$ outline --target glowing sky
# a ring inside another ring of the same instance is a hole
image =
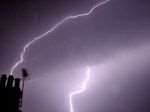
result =
[[[24,112],[69,112],[68,97],[69,92],[76,90],[80,86],[79,84],[85,79],[85,66],[89,65],[93,67],[91,80],[88,86],[87,91],[74,99],[76,112],[146,112],[150,109],[148,105],[150,100],[148,100],[150,95],[149,83],[150,77],[150,63],[149,59],[150,55],[150,36],[150,12],[150,4],[149,0],[113,0],[108,4],[98,9],[89,17],[69,21],[52,34],[38,42],[28,51],[26,57],[25,55],[26,60],[16,71],[16,76],[19,76],[21,66],[22,67],[26,67],[31,75],[30,80],[26,84],[24,100]],[[9,73],[11,67],[18,58],[19,54],[24,44],[30,40],[46,31],[63,18],[71,14],[72,15],[85,12],[95,4],[99,0],[43,0],[45,1],[37,0],[24,1],[16,0],[11,2],[6,0],[6,1],[0,3],[1,7],[0,32],[1,36],[0,41],[1,62],[0,67],[1,73]]]

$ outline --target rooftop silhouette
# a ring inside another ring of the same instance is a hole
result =
[[[18,78],[14,78],[14,76],[12,75],[7,76],[6,74],[1,75],[0,80],[0,112],[22,112],[21,107],[22,109],[22,99],[23,95],[24,81],[28,75],[27,71],[25,70],[27,69],[22,69],[22,75],[23,79]]]

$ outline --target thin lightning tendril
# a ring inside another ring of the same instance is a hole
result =
[[[109,2],[111,0],[105,0],[95,5],[87,12],[81,14],[70,16],[68,16],[63,19],[53,26],[51,29],[44,33],[34,38],[32,38],[34,39],[30,41],[24,46],[22,51],[21,51],[19,60],[13,65],[10,71],[11,76],[12,75],[18,66],[23,63],[25,59],[24,59],[27,49],[33,44],[37,41],[45,37],[49,34],[53,32],[54,31],[64,23],[68,21],[69,20],[71,20],[76,19],[80,17],[89,16],[94,10],[102,5],[103,5]]]
[[[91,69],[88,67],[87,66],[86,73],[86,77],[84,81],[83,81],[79,90],[74,91],[69,94],[69,100],[70,108],[70,112],[74,112],[73,103],[73,97],[84,92],[86,90],[88,82],[89,82],[91,73]]]

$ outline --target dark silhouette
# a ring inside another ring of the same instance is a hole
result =
[[[22,106],[22,98],[23,94],[24,82],[28,75],[27,71],[25,70],[27,69],[22,69],[22,74],[23,78],[21,79],[19,78],[15,78],[11,75],[8,76],[4,74],[5,75],[1,75],[0,82],[0,112],[22,112],[21,108]],[[22,84],[21,82],[22,80]]]
[[[25,80],[29,75],[26,69],[24,67],[22,70],[22,76]]]

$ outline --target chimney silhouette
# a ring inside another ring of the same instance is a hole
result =
[[[0,80],[0,112],[22,112],[21,110],[22,106],[22,102],[23,90],[24,82],[24,78],[28,76],[28,75],[25,69],[23,69],[25,70],[21,72],[24,73],[23,76],[22,80],[21,78],[14,78],[14,76],[12,75],[6,76],[8,75],[3,74],[5,75],[1,75]]]
[[[5,88],[7,77],[6,75],[2,75],[0,81],[0,88]]]

